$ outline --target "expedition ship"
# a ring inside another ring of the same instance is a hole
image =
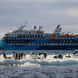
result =
[[[45,32],[41,30],[42,27],[40,26],[36,27],[35,25],[32,30],[25,30],[23,29],[25,26],[26,25],[22,26],[15,30],[7,33],[3,35],[0,39],[0,49],[7,50],[67,50],[78,49],[78,35],[76,34],[62,33],[61,30],[62,29],[60,25],[57,26],[54,32],[55,33],[43,33]]]

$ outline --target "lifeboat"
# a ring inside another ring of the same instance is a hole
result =
[[[62,34],[63,37],[67,37],[71,35],[68,33],[65,34]]]
[[[46,36],[46,38],[52,38],[57,36],[55,35],[50,35]]]

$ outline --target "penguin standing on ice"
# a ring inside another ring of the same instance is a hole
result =
[[[6,54],[4,53],[3,52],[3,57],[6,58]]]
[[[45,53],[39,53],[40,58],[46,58],[47,56],[47,54]]]

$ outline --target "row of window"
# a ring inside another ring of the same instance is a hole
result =
[[[47,42],[48,43],[78,43],[78,40],[50,40],[48,41]],[[31,43],[35,40],[6,40],[7,43]],[[46,43],[46,41],[47,40],[40,41],[42,40],[38,40],[33,43]]]
[[[9,40],[10,39],[24,39],[35,38],[43,38],[43,36],[34,36],[30,37],[32,36],[29,36],[25,37],[11,37],[5,38]]]
[[[23,44],[17,43],[8,43],[8,45],[78,45],[78,43],[74,44],[75,43],[68,43],[70,44],[66,43],[58,43],[60,44],[54,43],[56,44],[50,43],[51,44],[45,43],[33,43],[35,44],[27,43],[29,44],[25,43],[21,43]]]
[[[78,39],[51,39],[50,38],[49,43],[77,43],[78,41]]]
[[[71,36],[67,37],[56,37],[59,39],[78,39],[78,36],[73,37]]]
[[[16,35],[12,35],[9,37],[8,35],[8,38],[23,38],[32,37],[30,38],[35,37],[43,37],[43,35],[41,34],[28,34],[26,35],[20,35],[14,36]]]

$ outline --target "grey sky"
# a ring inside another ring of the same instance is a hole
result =
[[[72,32],[77,32],[78,34],[78,0],[0,0],[0,31],[1,33],[6,32],[10,29],[14,29],[18,26],[25,23],[26,20],[28,22],[27,27],[29,29],[31,29],[33,25],[42,25],[45,31],[48,32],[53,32],[53,31],[56,26],[56,25],[61,24],[63,28],[63,31],[65,31],[65,30],[69,32],[69,31]]]

